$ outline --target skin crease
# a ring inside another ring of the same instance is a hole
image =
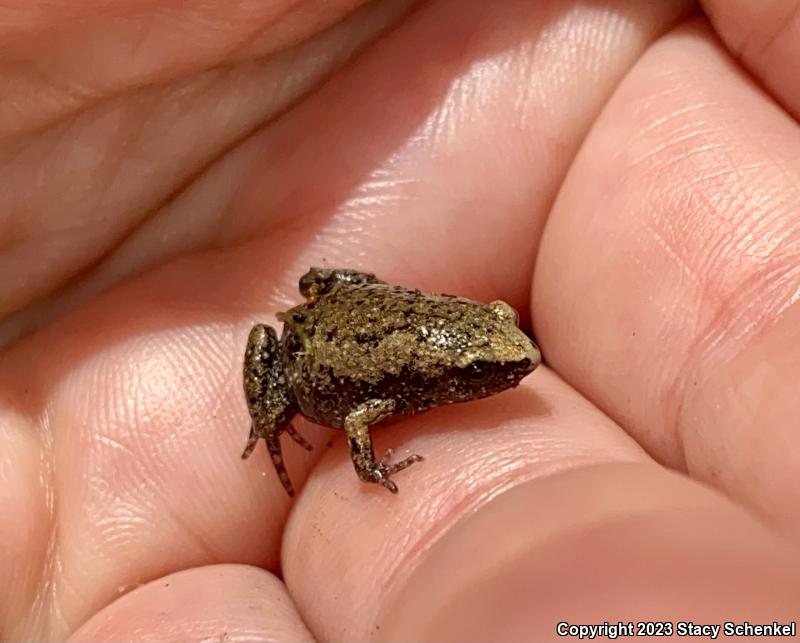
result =
[[[378,3],[357,9],[354,2],[4,1],[0,7],[4,97],[0,104],[0,274],[0,299],[6,344],[0,363],[0,635],[5,640],[508,640],[556,638],[555,623],[632,619],[768,622],[795,617],[800,578],[797,403],[800,240],[796,76],[798,2],[716,2],[548,1]],[[298,495],[291,505],[261,447],[246,463],[238,458],[249,426],[239,378],[247,330],[300,301],[296,280],[311,264],[364,268],[393,283],[512,304],[535,333],[546,362],[517,389],[486,400],[431,411],[375,432],[376,449],[426,453],[426,461],[407,470],[398,496],[363,487],[353,475],[343,434],[298,423],[314,452],[284,445]]]

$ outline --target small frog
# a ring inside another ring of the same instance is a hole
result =
[[[306,302],[276,316],[284,325],[280,340],[272,327],[260,323],[251,329],[244,358],[244,389],[252,424],[242,459],[250,456],[260,438],[264,438],[278,476],[291,497],[295,493],[283,462],[279,436],[284,432],[309,451],[311,447],[290,424],[297,412],[318,424],[346,431],[354,468],[361,481],[379,484],[395,494],[398,488],[390,476],[423,459],[416,454],[390,465],[391,449],[379,461],[373,449],[369,427],[387,418],[412,414],[440,405],[482,398],[515,386],[540,364],[539,348],[518,328],[517,312],[502,300],[484,304],[450,295],[429,294],[388,284],[370,274],[348,269],[313,268],[300,278],[299,289]]]

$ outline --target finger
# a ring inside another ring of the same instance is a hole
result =
[[[797,118],[800,114],[800,89],[796,80],[800,74],[800,3],[796,0],[769,0],[765,2],[754,2],[750,0],[704,0],[703,5],[715,28],[732,52],[790,111]]]
[[[42,447],[32,416],[35,411],[25,408],[25,397],[14,396],[12,405],[6,398],[0,408],[0,543],[0,576],[5,580],[0,587],[0,636],[5,640],[39,640],[42,636],[31,636],[31,632],[40,632],[41,624],[28,622],[27,617],[42,589],[41,581],[46,565],[45,555],[51,535],[50,498],[47,492],[47,474],[43,469]],[[6,388],[0,385],[3,397],[8,394]]]
[[[393,446],[398,457],[415,452],[426,458],[393,478],[400,490],[396,496],[377,486],[366,486],[356,478],[342,439],[317,465],[290,517],[283,544],[282,561],[285,580],[313,633],[324,640],[366,640],[375,636],[380,613],[392,593],[405,585],[409,573],[425,561],[426,552],[463,518],[508,489],[528,480],[536,480],[602,463],[650,462],[640,448],[622,431],[544,367],[522,382],[519,388],[490,399],[436,410],[410,419],[400,426],[376,427],[373,433],[378,453]],[[538,505],[532,504],[526,510],[532,517],[539,514]]]
[[[556,203],[540,251],[534,286],[535,327],[549,362],[573,384],[612,415],[659,460],[720,487],[800,535],[800,453],[796,419],[800,410],[794,384],[800,376],[797,294],[800,290],[800,220],[798,216],[798,127],[734,65],[701,22],[668,35],[644,56],[618,89],[579,155]]]
[[[105,607],[86,622],[68,640],[73,643],[134,640],[159,641],[194,640],[199,641],[312,641],[313,637],[304,626],[283,584],[270,573],[254,567],[231,565],[218,565],[191,569],[154,580],[141,586]]]
[[[651,465],[608,465],[577,469],[528,482],[494,499],[455,527],[433,546],[408,579],[401,583],[377,619],[379,640],[483,641],[562,640],[557,624],[648,623],[665,625],[661,634],[677,635],[679,622],[721,625],[727,622],[771,625],[776,621],[790,626],[796,616],[795,598],[800,581],[800,553],[724,498],[684,478]],[[644,632],[634,625],[634,632],[619,632],[630,637]]]
[[[266,3],[189,2],[155,4],[138,0],[110,0],[104,3],[75,3],[68,0],[46,1],[11,0],[5,4],[0,31],[0,41],[3,46],[6,79],[14,82],[17,96],[0,111],[0,120],[14,113],[32,125],[41,120],[21,113],[20,106],[37,96],[47,100],[32,111],[40,116],[43,107],[51,119],[58,118],[107,96],[153,83],[167,83],[212,68],[256,57],[262,57],[291,46],[335,23],[362,4],[364,0],[339,0],[323,3],[282,0]]]
[[[10,66],[16,76],[0,78],[15,100],[0,103],[0,170],[5,178],[0,190],[0,273],[14,276],[0,284],[0,348],[127,275],[187,250],[204,248],[224,240],[230,219],[225,210],[241,177],[260,154],[260,148],[237,144],[316,85],[352,54],[394,22],[406,9],[407,0],[385,0],[361,9],[326,32],[272,56],[226,65],[176,81],[166,73],[156,79],[130,79],[131,57],[95,56],[100,46],[90,47],[94,60],[76,63],[78,70],[96,72],[97,64],[110,63],[119,86],[111,97],[61,73],[28,70],[24,65]],[[183,54],[195,60],[194,48],[181,41],[185,23],[170,23],[165,14],[158,13],[173,29],[145,30],[178,45]],[[201,41],[212,49],[232,47],[225,39],[224,26],[214,21],[202,24],[211,32]],[[114,24],[98,27],[103,38],[117,43],[115,27],[123,29],[130,25],[120,16]],[[59,61],[70,58],[61,51],[83,52],[88,35],[80,30],[75,35],[83,46],[57,47]],[[250,18],[231,12],[230,3],[224,3],[225,20],[245,24]],[[171,59],[144,46],[154,64],[169,65]],[[33,51],[28,65],[48,66]]]
[[[4,632],[43,632],[46,640],[60,639],[106,604],[142,583],[182,569],[217,562],[244,562],[277,571],[279,547],[289,502],[262,447],[247,462],[239,458],[250,426],[242,389],[242,360],[248,329],[240,320],[254,315],[237,287],[246,291],[247,273],[228,268],[221,256],[214,260],[216,277],[203,278],[203,288],[197,288],[196,262],[177,264],[108,293],[7,353],[0,365],[0,398],[11,429],[10,483],[4,486],[0,540],[11,545],[8,556],[0,553],[3,577],[14,580],[0,588],[0,603],[9,607],[0,626]],[[307,435],[317,448],[310,454],[300,448],[286,450],[287,465],[298,484],[321,450],[327,434],[319,428]]]

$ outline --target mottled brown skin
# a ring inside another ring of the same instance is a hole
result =
[[[273,328],[259,323],[250,331],[244,362],[244,389],[253,425],[242,458],[250,456],[259,438],[264,438],[278,475],[290,496],[295,494],[283,463],[279,438],[284,431],[306,449],[312,448],[289,424],[297,412],[319,424],[346,430],[354,468],[362,481],[379,484],[395,494],[398,490],[390,476],[423,459],[417,454],[390,465],[391,449],[379,460],[375,457],[369,427],[391,416],[408,415],[441,405],[486,397],[515,386],[541,363],[538,347],[518,328],[516,311],[502,301],[484,304],[448,295],[428,294],[384,283],[371,274],[351,270],[313,268],[300,279],[300,291],[307,301],[277,316],[284,326],[280,341]]]

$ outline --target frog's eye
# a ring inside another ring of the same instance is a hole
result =
[[[465,369],[467,377],[474,382],[480,382],[485,381],[491,377],[493,370],[491,364],[478,362],[473,362]]]

